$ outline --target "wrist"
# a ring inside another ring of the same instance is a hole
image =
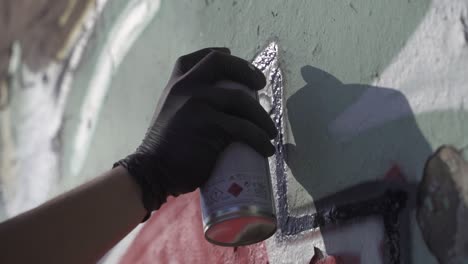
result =
[[[140,199],[143,206],[147,212],[142,222],[145,222],[150,216],[152,212],[160,208],[162,204],[166,202],[167,195],[158,180],[159,172],[157,159],[147,157],[149,156],[139,153],[130,155],[114,164],[114,167],[120,167],[124,168],[139,190],[141,199]]]
[[[145,208],[141,198],[142,197],[142,193],[141,189],[130,174],[126,168],[122,166],[118,166],[113,168],[114,175],[113,176],[114,182],[123,187],[120,188],[120,196],[125,198],[125,202],[121,201],[119,205],[134,208],[133,212],[138,212],[139,219],[143,219],[147,215],[147,211]]]

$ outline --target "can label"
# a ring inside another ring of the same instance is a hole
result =
[[[236,173],[225,178],[221,177],[217,181],[213,181],[203,187],[201,191],[202,193],[202,205],[203,215],[206,217],[218,211],[231,207],[255,205],[265,209],[265,211],[272,211],[271,196],[268,184],[258,178],[265,175],[260,175],[245,173]]]
[[[252,149],[248,146],[241,143],[232,143],[220,157],[220,161],[215,168],[212,175],[206,184],[201,187],[201,205],[204,223],[206,218],[219,211],[235,207],[246,206],[254,206],[264,212],[274,214],[272,200],[270,176],[266,159]]]
[[[204,226],[206,239],[212,243],[224,246],[235,246],[253,244],[269,237],[276,231],[276,221],[274,203],[272,197],[272,188],[268,160],[257,152],[252,147],[240,142],[234,142],[227,147],[219,157],[208,181],[200,188],[202,219]],[[215,86],[226,89],[231,89],[243,91],[248,95],[258,99],[255,91],[242,84],[226,80],[217,82]]]

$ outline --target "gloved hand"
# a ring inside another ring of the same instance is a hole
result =
[[[249,145],[264,156],[271,156],[275,150],[270,141],[277,133],[274,123],[257,101],[241,91],[224,89],[214,85],[218,81],[229,80],[243,84],[254,91],[265,87],[265,79],[263,73],[246,61],[231,55],[227,48],[208,48],[180,57],[177,61],[171,77],[154,115],[153,120],[141,144],[134,153],[115,164],[125,167],[141,188],[143,195],[143,203],[148,212],[144,222],[153,210],[157,210],[166,200],[168,195],[175,196],[193,191],[204,183],[209,177],[219,155],[231,142],[240,141]]]

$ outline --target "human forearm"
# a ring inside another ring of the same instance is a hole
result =
[[[208,178],[219,156],[229,144],[240,141],[247,144],[264,156],[270,156],[276,151],[270,141],[277,135],[275,124],[257,101],[243,92],[225,88],[220,81],[227,80],[240,83],[255,91],[264,87],[266,82],[263,73],[245,60],[231,55],[228,48],[208,48],[180,57],[177,62],[165,91],[170,91],[158,105],[151,123],[140,145],[135,152],[116,162],[121,166],[72,191],[62,195],[39,207],[0,224],[0,263],[91,263],[96,261],[131,230],[165,202],[170,195],[176,196],[193,191],[204,184]]]
[[[94,263],[130,231],[141,222],[146,213],[141,201],[141,192],[124,168],[117,167],[92,181],[52,200],[43,205],[0,224],[0,263]]]

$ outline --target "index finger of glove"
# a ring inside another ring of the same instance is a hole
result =
[[[224,47],[208,47],[210,48],[205,48],[183,56],[179,57],[176,63],[176,68],[179,74],[184,74],[190,70],[194,66],[198,63],[206,56],[211,53],[211,52],[216,51],[221,53],[230,54],[230,50],[228,48]]]
[[[221,127],[229,134],[233,141],[238,141],[243,142],[249,145],[259,153],[265,157],[269,157],[275,153],[275,147],[271,143],[268,136],[263,129],[260,128],[253,123],[248,120],[225,114],[225,113],[218,112],[218,117],[216,121],[220,127]]]
[[[261,90],[266,84],[266,79],[262,72],[250,63],[243,59],[229,54],[216,51],[213,51],[206,56],[188,72],[186,77],[188,81],[199,82],[206,82],[210,84],[223,80],[229,80],[243,84],[254,90]]]

